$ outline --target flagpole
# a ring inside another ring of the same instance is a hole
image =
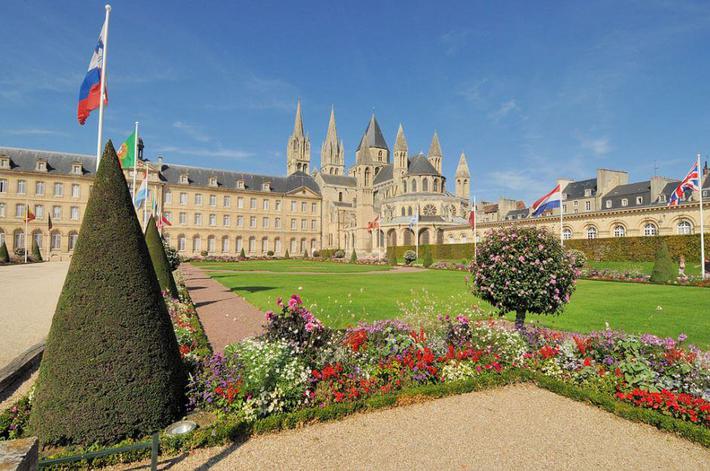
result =
[[[563,208],[562,191],[562,187],[560,183],[558,187],[559,188],[560,210],[560,238],[561,246],[564,247],[563,226]]]
[[[702,170],[700,166],[700,154],[697,154],[697,165],[698,173],[699,193],[700,194],[699,201],[700,227],[701,262],[701,280],[705,280],[705,259],[704,236],[703,193],[702,189],[703,185],[703,178]]]
[[[146,170],[145,174],[146,188],[145,198],[143,202],[143,228],[145,229],[147,222],[147,205],[149,189],[148,180],[148,166],[146,163]]]
[[[28,261],[28,230],[29,208],[29,202],[26,198],[25,224],[25,228],[24,253],[24,263],[26,264]]]
[[[132,181],[132,200],[135,201],[136,185],[137,166],[138,154],[139,126],[139,122],[135,121],[134,156],[134,161]]]
[[[419,205],[417,204],[416,224],[415,228],[416,228],[415,238],[416,248],[416,256],[417,262],[419,259],[419,245],[418,241],[419,227]]]
[[[474,259],[474,263],[478,262],[477,261],[477,231],[476,233],[477,226],[476,203],[476,197],[474,194],[473,201],[473,213],[474,217],[473,226]]]
[[[108,37],[109,35],[109,21],[111,8],[110,4],[106,4],[105,7],[106,12],[105,21],[105,26],[106,28],[103,40],[104,41],[103,48],[103,56],[102,60],[99,109],[98,130],[96,168],[98,169],[102,152],[104,103],[105,91],[105,82],[107,66]]]

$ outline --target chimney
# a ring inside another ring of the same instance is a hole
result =
[[[673,180],[665,177],[659,176],[653,176],[650,180],[650,196],[651,202],[656,202],[662,191],[667,184],[672,182]]]

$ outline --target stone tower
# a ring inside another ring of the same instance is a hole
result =
[[[378,123],[373,113],[360,143],[356,151],[356,165],[367,162],[377,167],[383,166],[389,163],[389,149],[383,135]],[[363,152],[366,146],[368,152]]]
[[[394,147],[393,157],[394,161],[393,160],[394,177],[400,179],[405,175],[408,167],[408,146],[402,125],[400,123],[398,130]]]
[[[457,197],[468,199],[470,198],[470,173],[465,154],[462,151],[455,174],[455,193]]]
[[[304,131],[300,99],[298,100],[293,133],[289,138],[287,149],[287,174],[290,175],[296,172],[301,172],[308,173],[310,165],[310,140],[308,136],[304,134]]]
[[[442,171],[442,153],[437,132],[435,130],[432,140],[428,153],[427,157],[429,161],[439,174],[441,175]]]
[[[342,141],[338,139],[334,113],[334,108],[331,108],[330,118],[326,137],[321,148],[321,172],[325,174],[334,175],[344,175],[345,166],[344,161],[344,149]]]

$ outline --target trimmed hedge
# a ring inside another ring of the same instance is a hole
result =
[[[678,272],[670,256],[666,242],[662,240],[657,250],[653,269],[650,280],[655,283],[667,283],[676,280],[678,275]]]
[[[36,238],[35,240],[33,236],[32,241],[32,246],[31,257],[32,261],[37,262],[42,262],[43,260],[39,246],[37,243]]]
[[[111,444],[124,439],[144,436],[162,428],[181,417],[184,411],[186,379],[175,334],[165,305],[142,231],[113,144],[108,141],[96,175],[76,246],[52,322],[41,364],[30,420],[30,428],[43,444]]]
[[[0,263],[8,263],[10,262],[10,258],[5,241],[4,240],[0,246]]]
[[[700,234],[691,235],[670,235],[650,237],[630,237],[565,240],[565,248],[579,250],[585,253],[588,259],[598,261],[654,261],[657,248],[662,239],[666,242],[673,261],[678,261],[681,255],[689,262],[699,262],[700,246]],[[434,260],[458,260],[464,258],[468,260],[473,259],[474,243],[464,244],[444,244],[420,245],[420,251],[425,247],[430,247]],[[388,258],[395,254],[398,258],[402,257],[407,250],[415,250],[415,245],[387,247],[387,254]],[[710,238],[706,238],[705,245],[705,253],[710,253]]]
[[[156,226],[154,217],[151,215],[147,224],[145,238],[149,253],[161,290],[168,291],[171,297],[178,299],[178,291],[171,271],[170,264],[164,249],[164,244]]]

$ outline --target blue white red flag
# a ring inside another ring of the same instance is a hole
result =
[[[135,195],[134,202],[134,207],[139,208],[142,203],[147,199],[148,195],[148,191],[147,184],[148,180],[149,179],[145,178],[142,183]]]
[[[684,197],[686,190],[700,190],[700,173],[697,160],[693,165],[691,169],[675,190],[674,190],[669,199],[668,206],[677,206]]]
[[[104,66],[104,48],[107,26],[104,22],[96,47],[94,49],[90,62],[89,67],[80,89],[77,113],[79,123],[83,125],[89,116],[91,111],[99,107],[100,103],[101,85],[101,80],[102,70]],[[104,87],[104,104],[108,103],[107,96],[106,87]]]
[[[542,215],[545,211],[551,210],[555,208],[559,208],[561,203],[560,198],[561,198],[560,191],[560,185],[557,185],[554,189],[533,203],[531,207],[532,215],[534,216],[538,216]]]

